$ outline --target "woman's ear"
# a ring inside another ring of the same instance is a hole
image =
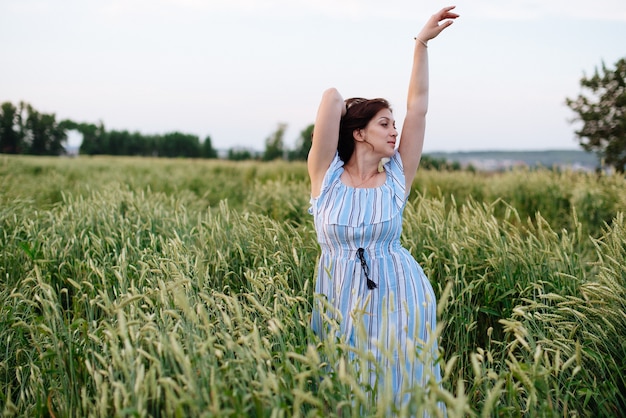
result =
[[[353,132],[353,137],[355,141],[361,142],[365,141],[364,129],[358,128],[360,129],[355,129]]]

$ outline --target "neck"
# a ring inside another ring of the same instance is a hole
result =
[[[377,167],[371,168],[360,168],[357,163],[350,165],[344,165],[344,171],[348,174],[352,187],[356,188],[361,186],[365,184],[369,181],[375,178],[379,173]]]
[[[346,169],[352,174],[355,179],[357,178],[364,179],[373,175],[377,172],[378,164],[378,159],[374,158],[370,155],[362,152],[360,154],[358,149],[355,149],[355,153],[353,155],[344,165],[344,169]]]
[[[350,165],[348,166],[344,166],[344,170],[348,171],[348,173],[356,179],[357,178],[364,179],[372,177],[378,173],[377,167],[360,167],[356,165]]]

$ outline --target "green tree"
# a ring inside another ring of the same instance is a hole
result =
[[[20,126],[21,116],[17,107],[10,102],[4,102],[0,107],[0,153],[17,154],[21,152],[22,133],[19,128]]]
[[[146,156],[150,155],[152,151],[150,148],[150,141],[149,137],[144,136],[138,132],[130,133],[126,139],[125,150],[127,154],[125,155],[140,156]]]
[[[284,157],[285,148],[284,145],[284,135],[288,124],[283,123],[279,123],[277,128],[275,132],[268,137],[265,142],[265,150],[262,159],[265,161],[269,161],[282,158]]]
[[[425,154],[423,154],[420,160],[420,169],[424,169],[442,171],[460,171],[461,167],[460,163],[456,161],[449,161],[445,158],[438,158]]]
[[[290,154],[290,160],[307,160],[308,156],[312,143],[312,137],[314,126],[315,125],[311,124],[299,133],[300,135],[297,140],[295,148]]]
[[[106,136],[106,142],[107,146],[106,153],[108,155],[129,155],[127,148],[131,135],[127,130],[121,131],[114,130],[107,133]]]
[[[78,123],[68,120],[62,122],[67,126],[68,130],[77,130],[82,136],[82,140],[79,149],[79,153],[85,155],[93,155],[104,154],[104,143],[106,131],[102,121],[98,125],[90,123]]]
[[[204,158],[213,159],[218,158],[218,156],[217,151],[213,148],[212,143],[211,137],[207,136],[203,142],[202,145],[201,152],[201,156]]]
[[[227,155],[227,159],[233,161],[241,161],[254,159],[253,153],[249,150],[244,148],[240,148],[236,147],[237,148],[229,148]]]
[[[64,125],[57,122],[55,114],[48,114],[40,113],[27,104],[26,109],[27,115],[25,125],[26,131],[24,137],[29,147],[28,153],[35,155],[60,155],[65,153],[65,149],[64,144],[67,140],[67,133]]]
[[[183,157],[196,158],[200,156],[200,144],[199,139],[196,135],[185,134],[178,132],[172,132],[174,133],[169,133],[162,136],[159,146],[158,153],[159,156],[168,157]]]
[[[571,122],[583,122],[583,127],[575,132],[579,139],[579,143],[586,151],[595,152],[604,164],[614,167],[617,172],[624,173],[626,169],[626,59],[622,58],[615,65],[615,69],[610,69],[602,62],[601,72],[596,68],[592,77],[583,77],[580,82],[582,88],[590,90],[590,97],[581,94],[575,99],[566,99],[566,105],[578,114]]]

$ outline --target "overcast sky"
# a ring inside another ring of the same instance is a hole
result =
[[[391,101],[399,126],[402,122],[414,37],[431,14],[448,4],[456,4],[460,18],[429,45],[431,90],[425,151],[576,149],[575,126],[568,122],[575,115],[565,104],[566,97],[574,98],[581,92],[579,80],[604,62],[612,69],[617,60],[626,56],[626,0],[465,0],[447,4],[439,1],[373,0],[0,0],[0,101],[27,102],[40,111],[81,122],[103,122],[107,129],[138,131],[146,135],[178,131],[212,138],[214,147],[222,149],[241,146],[263,150],[265,140],[281,122],[288,125],[285,141],[290,148],[301,131],[313,122],[322,91],[333,85],[345,96],[384,97]]]

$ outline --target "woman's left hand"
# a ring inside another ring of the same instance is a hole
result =
[[[417,38],[425,42],[438,36],[443,30],[451,25],[455,19],[459,17],[459,15],[451,11],[457,6],[449,6],[444,8],[432,15],[418,35]]]

